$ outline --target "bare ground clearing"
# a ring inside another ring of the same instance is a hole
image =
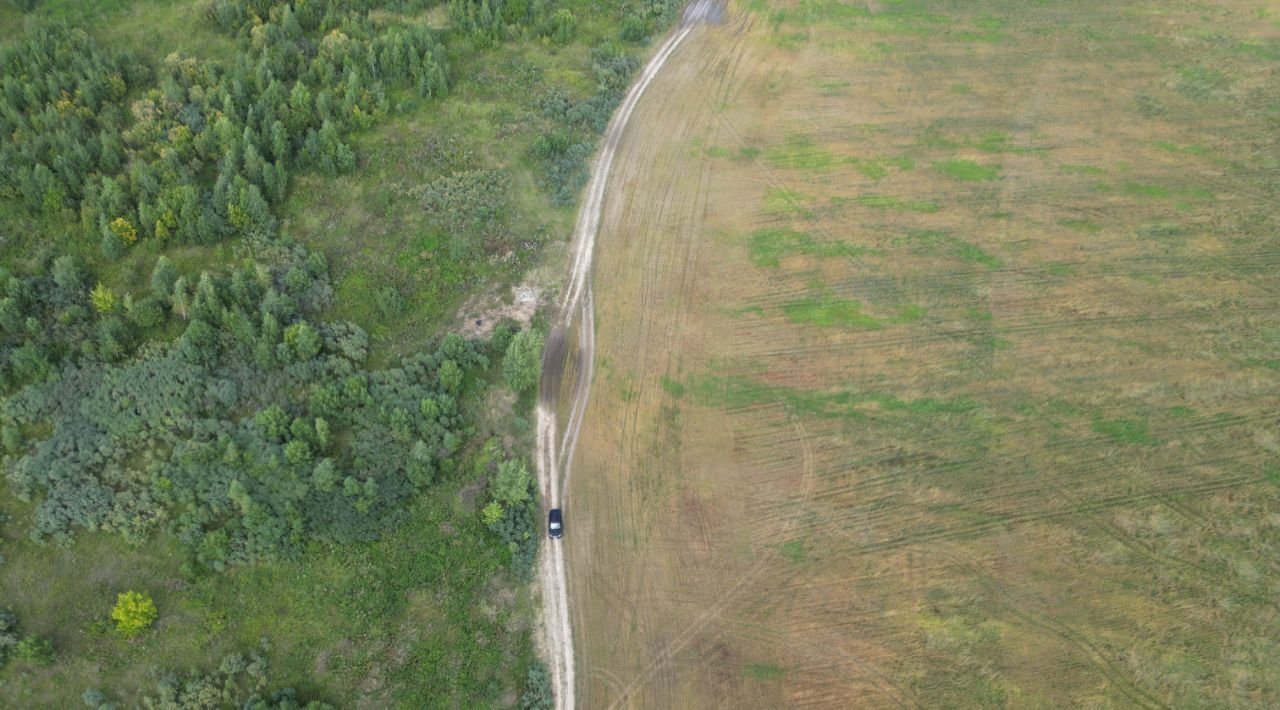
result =
[[[1280,702],[1278,606],[1280,531],[1280,306],[1274,273],[1280,260],[1275,204],[1280,165],[1273,129],[1279,100],[1280,28],[1245,3],[981,2],[966,3],[753,3],[733,8],[658,77],[619,146],[595,255],[595,379],[569,484],[573,533],[567,536],[580,700],[587,707],[1268,705]]]

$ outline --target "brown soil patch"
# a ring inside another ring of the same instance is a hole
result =
[[[1276,598],[1280,536],[1274,412],[1280,409],[1280,295],[1270,277],[1280,264],[1275,198],[1280,166],[1267,107],[1277,105],[1278,26],[1258,21],[1250,4],[1224,1],[1201,5],[996,2],[772,3],[766,12],[733,8],[721,26],[699,28],[653,84],[619,149],[595,255],[596,373],[565,506],[580,698],[584,707],[784,707],[1178,705],[1270,706],[1280,702],[1280,680],[1265,649],[1280,643]]]

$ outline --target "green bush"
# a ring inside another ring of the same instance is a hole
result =
[[[247,654],[232,654],[224,657],[215,671],[208,673],[191,672],[184,675],[170,672],[161,675],[155,687],[155,694],[142,699],[142,707],[181,710],[203,708],[232,707],[256,710],[331,710],[332,706],[319,701],[301,702],[293,688],[286,688],[267,694],[268,659],[260,652],[255,650]]]
[[[541,661],[535,659],[529,668],[526,679],[524,691],[520,698],[520,710],[549,710],[554,707],[554,697],[550,677]]]
[[[47,666],[52,664],[54,660],[54,650],[51,640],[34,636],[30,636],[18,643],[14,649],[13,655],[17,659],[40,666]]]
[[[6,609],[0,609],[0,666],[4,665],[14,654],[19,643],[19,639],[17,631],[18,621],[16,615]]]
[[[503,373],[506,383],[513,391],[523,392],[537,385],[541,372],[541,361],[545,338],[540,331],[529,329],[515,335],[507,349],[503,363]]]
[[[116,623],[116,631],[126,637],[133,637],[150,628],[158,616],[158,612],[154,603],[148,594],[131,591],[118,594],[117,602],[111,613],[111,617]]]
[[[630,42],[641,42],[647,39],[649,34],[648,28],[644,20],[637,15],[633,14],[627,16],[624,21],[618,36],[623,40]]]

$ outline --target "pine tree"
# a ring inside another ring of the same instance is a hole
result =
[[[162,255],[158,258],[152,273],[150,284],[152,292],[160,296],[167,301],[171,300],[175,283],[180,275],[177,269],[167,256]]]
[[[184,319],[188,318],[188,312],[190,307],[191,299],[190,287],[185,276],[179,276],[174,282],[169,298],[170,302],[175,313]]]

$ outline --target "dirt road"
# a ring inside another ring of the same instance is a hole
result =
[[[696,0],[685,10],[680,27],[660,45],[620,105],[607,128],[599,155],[596,159],[573,237],[570,279],[544,353],[543,370],[536,413],[537,429],[536,459],[539,487],[548,507],[566,507],[562,492],[567,486],[574,451],[590,391],[594,352],[594,318],[590,276],[594,249],[609,174],[618,145],[636,105],[661,69],[699,23],[718,20],[724,10],[718,0]],[[550,665],[557,708],[573,708],[575,684],[573,641],[569,612],[564,549],[557,541],[550,541],[540,559],[539,572],[544,608],[544,652]],[[557,414],[567,352],[567,336],[575,320],[579,323],[572,401],[561,440],[557,441]],[[573,523],[569,516],[566,528]]]

